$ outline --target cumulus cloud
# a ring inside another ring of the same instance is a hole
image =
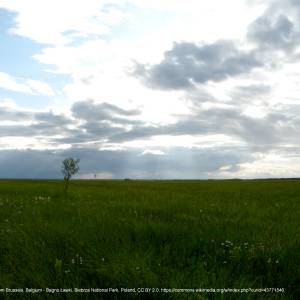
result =
[[[250,25],[248,33],[248,37],[250,40],[255,42],[264,48],[271,49],[285,50],[288,51],[294,48],[299,41],[299,32],[296,32],[294,25],[285,15],[281,15],[274,19],[270,16],[264,15],[258,18],[254,23]]]
[[[232,41],[226,40],[221,40],[214,43],[199,45],[195,43],[186,42],[174,43],[173,48],[165,53],[162,61],[158,64],[149,66],[145,65],[137,64],[133,73],[135,76],[139,77],[148,85],[155,88],[166,89],[185,89],[193,87],[198,83],[202,84],[211,81],[219,82],[231,77],[250,72],[252,69],[263,66],[263,62],[256,57],[255,52],[240,50]]]
[[[16,78],[4,72],[0,73],[0,87],[7,90],[33,95],[60,96],[55,101],[64,107],[64,114],[45,109],[40,111],[0,104],[0,147],[4,148],[35,149],[39,147],[44,150],[0,151],[1,177],[59,177],[59,163],[66,156],[80,157],[82,164],[81,178],[88,178],[94,174],[107,178],[197,178],[231,176],[244,176],[250,169],[253,175],[259,173],[260,157],[277,149],[280,157],[292,157],[287,146],[295,156],[300,125],[297,84],[299,76],[296,63],[300,32],[300,6],[297,0],[278,1],[234,0],[233,10],[226,1],[165,1],[131,0],[127,1],[97,0],[71,2],[54,0],[36,1],[2,0],[0,7],[15,12],[14,21],[10,33],[31,39],[42,45],[38,53],[33,54],[34,62],[54,67],[51,71],[69,75],[70,81],[56,94],[46,82],[24,78]],[[133,58],[137,61],[130,78],[126,72]],[[272,173],[272,155],[262,165]],[[131,13],[135,14],[125,26],[118,27]],[[251,8],[244,6],[245,2],[252,2]],[[20,168],[8,169],[19,164]],[[61,149],[54,152],[48,149]],[[63,104],[66,99],[69,106]]]
[[[290,53],[297,49],[300,41],[300,9],[299,2],[293,0],[281,1],[276,0],[270,1],[269,5],[263,14],[257,18],[249,25],[248,29],[247,38],[252,42],[256,43],[261,50],[266,51],[282,51]]]

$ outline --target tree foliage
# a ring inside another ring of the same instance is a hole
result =
[[[67,158],[62,161],[61,171],[64,176],[65,186],[65,190],[67,190],[69,181],[73,175],[75,175],[79,170],[79,163],[80,159],[75,159],[71,157]]]

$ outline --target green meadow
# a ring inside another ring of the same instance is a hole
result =
[[[300,181],[293,180],[163,181],[136,181],[132,180],[112,181],[71,181],[68,193],[64,193],[62,181],[1,180],[0,185],[0,289],[31,288],[39,289],[118,288],[120,292],[75,293],[25,293],[21,294],[0,292],[0,299],[16,299],[20,297],[27,299],[236,299],[300,299]],[[172,289],[210,289],[215,288],[248,289],[277,288],[276,292],[229,293],[211,292],[168,292]],[[137,292],[137,288],[151,288],[150,292]],[[121,288],[136,289],[136,292],[121,292]]]

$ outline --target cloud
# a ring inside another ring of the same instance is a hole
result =
[[[10,10],[7,26],[12,26],[5,37],[14,43],[23,42],[34,60],[30,62],[40,79],[14,77],[11,73],[0,73],[0,88],[28,95],[17,95],[17,100],[29,107],[37,98],[31,95],[60,96],[56,99],[46,99],[52,110],[26,109],[12,105],[0,104],[0,149],[24,149],[0,152],[0,162],[4,167],[2,176],[60,177],[59,166],[63,157],[71,155],[82,159],[82,179],[98,174],[103,177],[122,178],[191,178],[243,176],[263,172],[258,168],[265,168],[265,174],[274,172],[276,160],[272,161],[273,152],[279,153],[276,157],[277,161],[292,161],[290,151],[283,148],[293,148],[292,154],[297,155],[300,120],[297,53],[300,33],[300,6],[297,0],[232,0],[230,6],[226,1],[164,0],[93,0],[87,1],[29,0],[24,3],[18,0],[1,0],[0,7]],[[58,82],[55,73],[67,74],[68,82]],[[60,90],[55,91],[43,80],[44,75],[49,80]],[[127,71],[134,58],[137,63],[129,77]],[[39,69],[43,66],[52,74],[46,75]],[[261,165],[261,157],[270,155]],[[9,165],[13,165],[15,170],[9,170]],[[9,36],[19,35],[26,39]],[[252,4],[245,7],[245,2]],[[23,57],[20,61],[26,63]]]
[[[69,115],[53,113],[52,111],[33,111],[5,106],[0,106],[0,116],[2,120],[0,127],[0,137],[27,137],[32,148],[41,138],[46,149],[47,145],[51,148],[55,147],[60,148],[67,146],[71,147],[76,145],[85,148],[105,148],[107,144],[116,147],[125,147],[128,142],[140,141],[144,148],[139,152],[145,155],[159,155],[165,152],[160,149],[156,149],[154,145],[150,148],[146,146],[145,141],[161,136],[173,138],[181,136],[189,136],[193,138],[189,143],[190,147],[210,136],[223,135],[223,141],[232,140],[250,148],[260,147],[268,150],[283,144],[296,145],[300,122],[295,105],[291,106],[280,107],[259,117],[247,113],[243,109],[219,107],[206,108],[194,106],[193,113],[178,115],[176,121],[172,123],[150,125],[140,119],[140,111],[136,109],[124,109],[114,105],[106,103],[98,104],[90,100],[79,102],[74,104]],[[264,91],[265,87],[259,86],[250,86],[250,88]],[[27,144],[23,142],[25,149]]]
[[[144,150],[141,155],[165,155],[165,152],[161,151],[163,150],[151,149],[147,149],[149,150]]]
[[[244,85],[236,86],[231,93],[233,99],[235,99],[239,101],[243,100],[247,100],[247,101],[251,100],[254,102],[259,98],[263,97],[267,95],[272,92],[272,88],[270,85],[264,84],[250,84],[248,85]]]
[[[293,115],[279,112],[272,112],[263,117],[250,116],[237,109],[227,108],[211,108],[209,109],[201,109],[192,115],[181,116],[175,123],[164,126],[137,126],[128,131],[111,136],[111,142],[122,142],[136,140],[142,140],[149,139],[155,136],[178,136],[189,135],[194,137],[214,135],[219,134],[223,135],[225,139],[233,138],[250,147],[260,146],[269,149],[277,145],[287,143],[296,142],[296,129],[298,126],[299,118]]]
[[[58,135],[66,135],[73,131],[68,127],[77,124],[75,120],[63,114],[56,114],[51,111],[37,111],[28,109],[24,109],[14,105],[8,105],[4,104],[0,105],[0,116],[1,120],[0,125],[0,137],[7,137],[5,138],[16,137],[24,138],[27,137],[30,141],[36,137],[47,137],[49,144],[53,143],[52,138]]]
[[[249,40],[255,42],[261,47],[267,50],[272,49],[282,50],[287,51],[291,51],[296,45],[299,41],[299,32],[296,31],[294,24],[290,21],[288,17],[284,15],[279,15],[276,19],[268,15],[263,15],[256,20],[249,26],[248,35]]]
[[[52,148],[54,144],[59,148],[67,144],[82,144],[96,142],[103,142],[108,139],[113,135],[124,133],[127,130],[125,126],[133,126],[138,124],[142,124],[142,121],[133,118],[139,117],[141,111],[137,109],[124,109],[108,103],[97,104],[90,100],[78,102],[73,105],[69,114],[60,114],[49,111],[42,111],[26,110],[13,105],[0,105],[0,116],[2,121],[0,124],[0,137],[25,137],[30,138],[43,137]]]
[[[226,40],[220,40],[214,43],[199,45],[195,43],[187,42],[174,43],[173,48],[165,53],[163,59],[159,64],[151,65],[144,65],[137,63],[134,70],[133,75],[141,78],[146,85],[154,88],[175,90],[193,88],[197,84],[202,84],[210,81],[219,82],[235,76],[250,72],[255,68],[263,66],[263,63],[256,57],[255,52],[244,51],[239,49],[232,41]]]
[[[41,151],[29,150],[12,150],[0,151],[0,162],[1,166],[0,173],[0,178],[62,178],[60,171],[60,165],[62,160],[66,157],[73,157],[80,158],[80,172],[79,177],[89,174],[105,174],[110,177],[115,178],[143,178],[147,179],[156,178],[166,179],[183,178],[198,178],[213,177],[217,175],[221,167],[226,164],[235,165],[244,162],[249,162],[253,159],[246,149],[242,149],[237,153],[229,149],[212,149],[209,151],[196,149],[178,148],[171,149],[164,155],[139,155],[139,152],[135,149],[124,151],[100,151],[88,148],[80,149],[72,148],[67,150],[52,151],[48,150]]]
[[[9,74],[2,72],[0,72],[0,87],[5,89],[17,92],[19,92],[31,94],[32,92],[32,90],[27,86],[25,84],[19,83],[11,76]]]
[[[94,37],[99,37],[110,33],[110,26],[119,23],[125,18],[125,14],[119,9],[119,5],[107,6],[111,1],[93,0],[86,2],[74,1],[46,0],[42,2],[37,0],[27,0],[26,3],[18,0],[2,0],[0,6],[2,8],[12,11],[16,13],[15,24],[11,31],[14,34],[29,38],[39,43],[56,45],[61,44],[67,44],[83,38]]]
[[[84,78],[86,78],[86,73],[91,71],[100,66],[107,61],[111,59],[112,55],[108,42],[102,39],[87,39],[78,44],[64,45],[56,45],[49,47],[43,48],[41,52],[33,55],[33,58],[37,60],[40,63],[48,65],[52,65],[56,67],[52,72],[64,73],[73,75],[78,72]]]
[[[125,109],[106,103],[99,104],[90,100],[74,103],[69,115],[54,113],[50,111],[40,111],[26,110],[10,105],[0,107],[0,116],[3,121],[12,121],[14,125],[0,125],[0,135],[5,139],[0,141],[1,146],[8,138],[20,137],[24,147],[28,142],[29,148],[34,148],[37,143],[47,149],[56,148],[56,151],[52,150],[12,150],[0,151],[1,177],[34,177],[45,178],[60,177],[59,166],[62,159],[68,156],[81,157],[82,167],[82,178],[86,178],[93,174],[104,174],[109,177],[116,178],[216,178],[246,176],[248,168],[258,176],[260,169],[251,169],[251,163],[255,161],[255,166],[260,166],[256,159],[257,153],[263,155],[281,147],[283,155],[287,155],[284,145],[293,145],[297,148],[298,131],[300,120],[297,113],[299,107],[291,106],[280,107],[261,118],[247,116],[240,109],[226,108],[215,108],[205,109],[201,106],[195,106],[192,114],[178,116],[177,121],[169,124],[149,126],[141,121],[135,124],[131,122],[131,118],[139,118],[141,112],[136,109]],[[167,147],[157,143],[150,147],[142,141],[160,136],[174,138],[187,135],[193,137],[193,144],[187,143],[185,147]],[[203,138],[222,134],[222,143],[205,142]],[[261,86],[252,86],[248,88],[264,92],[268,88]],[[238,142],[233,146],[224,145],[231,138]],[[125,145],[134,140],[138,141],[138,147]],[[123,126],[117,126],[118,118],[122,118]],[[109,145],[116,150],[104,150]],[[61,150],[64,145],[69,145],[69,149]],[[21,119],[30,124],[22,124]],[[22,160],[27,160],[22,165]],[[28,141],[22,140],[27,137]]]
[[[23,110],[19,110],[14,107],[11,107],[5,103],[1,104],[0,102],[0,117],[1,121],[15,121],[17,122],[21,120],[24,121],[28,120],[32,120],[33,116],[30,112]]]
[[[55,94],[53,90],[47,83],[37,80],[27,79],[26,81],[25,79],[25,84],[30,88],[33,94],[50,96],[54,96]]]
[[[140,115],[141,111],[137,109],[131,109],[129,110],[123,109],[115,105],[107,103],[103,103],[99,104],[95,103],[94,101],[90,99],[91,100],[76,102],[72,107],[72,112],[74,116],[80,119],[89,120],[89,119],[103,121],[101,120],[105,120],[112,119],[112,116],[123,116],[127,117]]]
[[[90,133],[94,135],[98,135],[107,137],[107,135],[118,132],[118,133],[126,131],[126,126],[133,125],[142,124],[142,121],[136,119],[132,119],[132,117],[136,117],[140,115],[141,111],[137,109],[123,109],[117,106],[112,104],[106,103],[97,104],[92,100],[83,101],[77,102],[73,105],[71,109],[73,116],[79,120],[85,121],[80,127],[87,133]]]
[[[60,177],[60,172],[59,168],[62,158],[58,155],[53,155],[53,152],[45,150],[41,151],[27,150],[2,150],[0,153],[0,163],[2,167],[0,173],[0,178],[56,178]]]
[[[6,73],[2,72],[0,72],[0,88],[16,92],[20,92],[22,93],[34,95],[38,95],[53,96],[54,92],[50,86],[46,83],[38,80],[27,79],[21,78],[16,78]]]
[[[139,125],[143,123],[140,119],[132,119],[140,116],[141,111],[137,109],[124,109],[112,104],[104,103],[97,104],[92,100],[87,100],[74,103],[71,109],[72,116],[79,123],[74,130],[68,132],[68,134],[62,137],[55,139],[57,143],[79,144],[104,142],[109,140],[111,136],[121,134],[128,130],[127,126],[133,127],[131,126]]]
[[[262,50],[266,52],[275,51],[282,51],[291,56],[292,52],[295,51],[300,41],[300,10],[299,1],[291,0],[284,1],[274,0],[268,2],[268,6],[263,14],[257,18],[249,25],[248,30],[247,37],[249,41],[255,43]]]

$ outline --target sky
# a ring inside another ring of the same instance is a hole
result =
[[[300,172],[300,2],[296,0],[212,0],[208,1],[190,0],[42,0],[0,0],[0,178],[61,178],[60,165],[65,157],[80,158],[80,172],[76,178],[120,179],[125,178],[148,179],[200,179],[298,177]]]

